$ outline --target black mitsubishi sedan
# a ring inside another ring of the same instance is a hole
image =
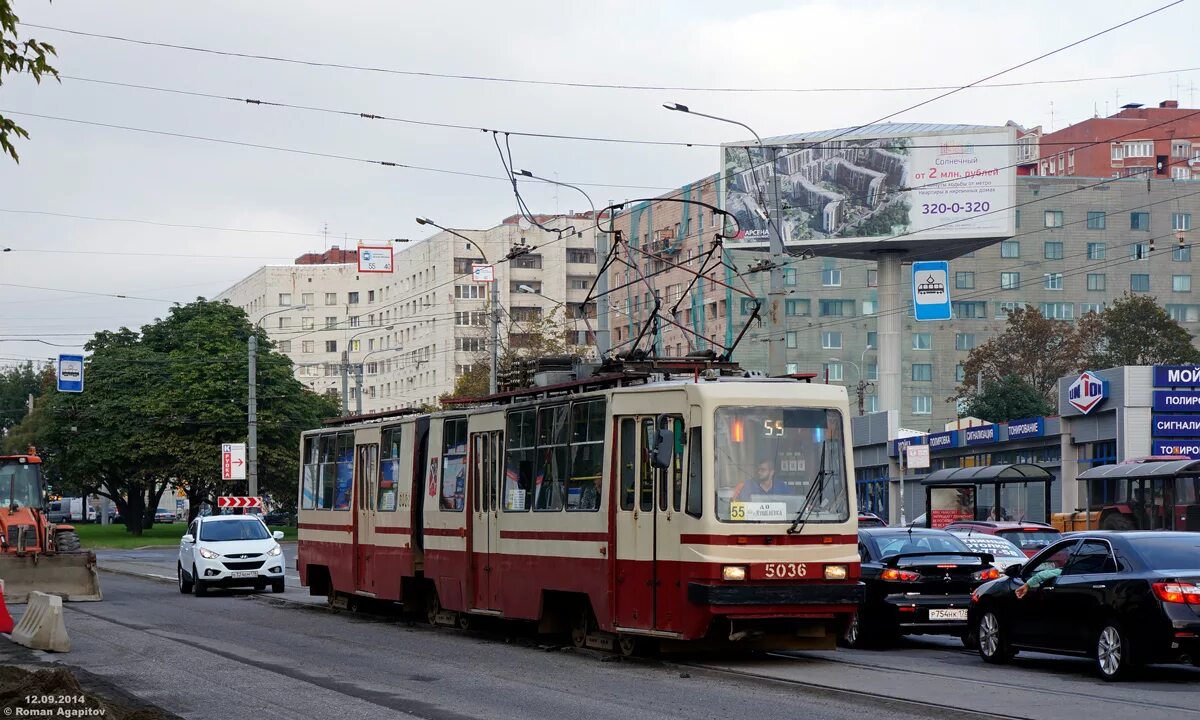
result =
[[[980,587],[972,596],[970,623],[978,638],[980,656],[989,663],[1006,662],[1023,649],[1092,658],[1099,676],[1107,680],[1123,679],[1142,664],[1158,662],[1189,662],[1200,666],[1200,532],[1113,532],[1077,532],[1044,549],[1023,565],[1009,566],[1004,577]]]
[[[920,528],[860,528],[858,535],[861,566],[861,579],[865,585],[865,599],[843,637],[843,643],[853,647],[892,641],[904,634],[949,634],[967,638],[970,593],[984,582],[1000,577],[1000,572],[992,566],[993,555],[973,551],[957,537],[943,530]]]

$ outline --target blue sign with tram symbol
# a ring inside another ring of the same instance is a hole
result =
[[[945,261],[919,261],[912,264],[912,284],[914,316],[917,321],[950,320],[952,315],[948,286],[949,263]]]
[[[84,355],[77,355],[59,354],[57,368],[57,388],[59,392],[81,393],[83,389],[84,375]]]

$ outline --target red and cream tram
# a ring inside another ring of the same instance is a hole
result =
[[[847,399],[844,388],[788,379],[719,378],[608,385],[594,380],[508,393],[496,404],[430,414],[347,419],[347,423],[303,433],[297,569],[311,593],[338,598],[361,596],[425,607],[432,622],[467,625],[474,615],[536,621],[545,632],[570,630],[574,643],[632,652],[645,643],[735,643],[753,648],[831,648],[861,599]]]

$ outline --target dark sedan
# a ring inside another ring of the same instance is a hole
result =
[[[982,583],[1001,576],[991,564],[991,554],[974,552],[956,536],[942,530],[919,528],[860,528],[858,535],[861,564],[861,579],[865,585],[865,599],[842,639],[846,645],[855,646],[891,641],[904,634],[951,634],[966,637],[968,626],[968,608],[971,592]]]
[[[1023,565],[1010,566],[1005,577],[979,588],[971,600],[971,624],[978,635],[980,654],[986,662],[1003,663],[1023,649],[1093,658],[1098,673],[1106,680],[1122,679],[1142,664],[1156,662],[1191,662],[1200,666],[1200,534],[1188,532],[1094,532],[1075,533],[1047,548]]]

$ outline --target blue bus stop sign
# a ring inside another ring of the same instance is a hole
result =
[[[945,261],[922,261],[913,263],[912,283],[914,314],[916,321],[950,320],[952,315],[948,287],[949,262]]]
[[[79,393],[83,391],[84,355],[72,355],[62,354],[58,356],[57,373],[57,385],[58,391]]]

